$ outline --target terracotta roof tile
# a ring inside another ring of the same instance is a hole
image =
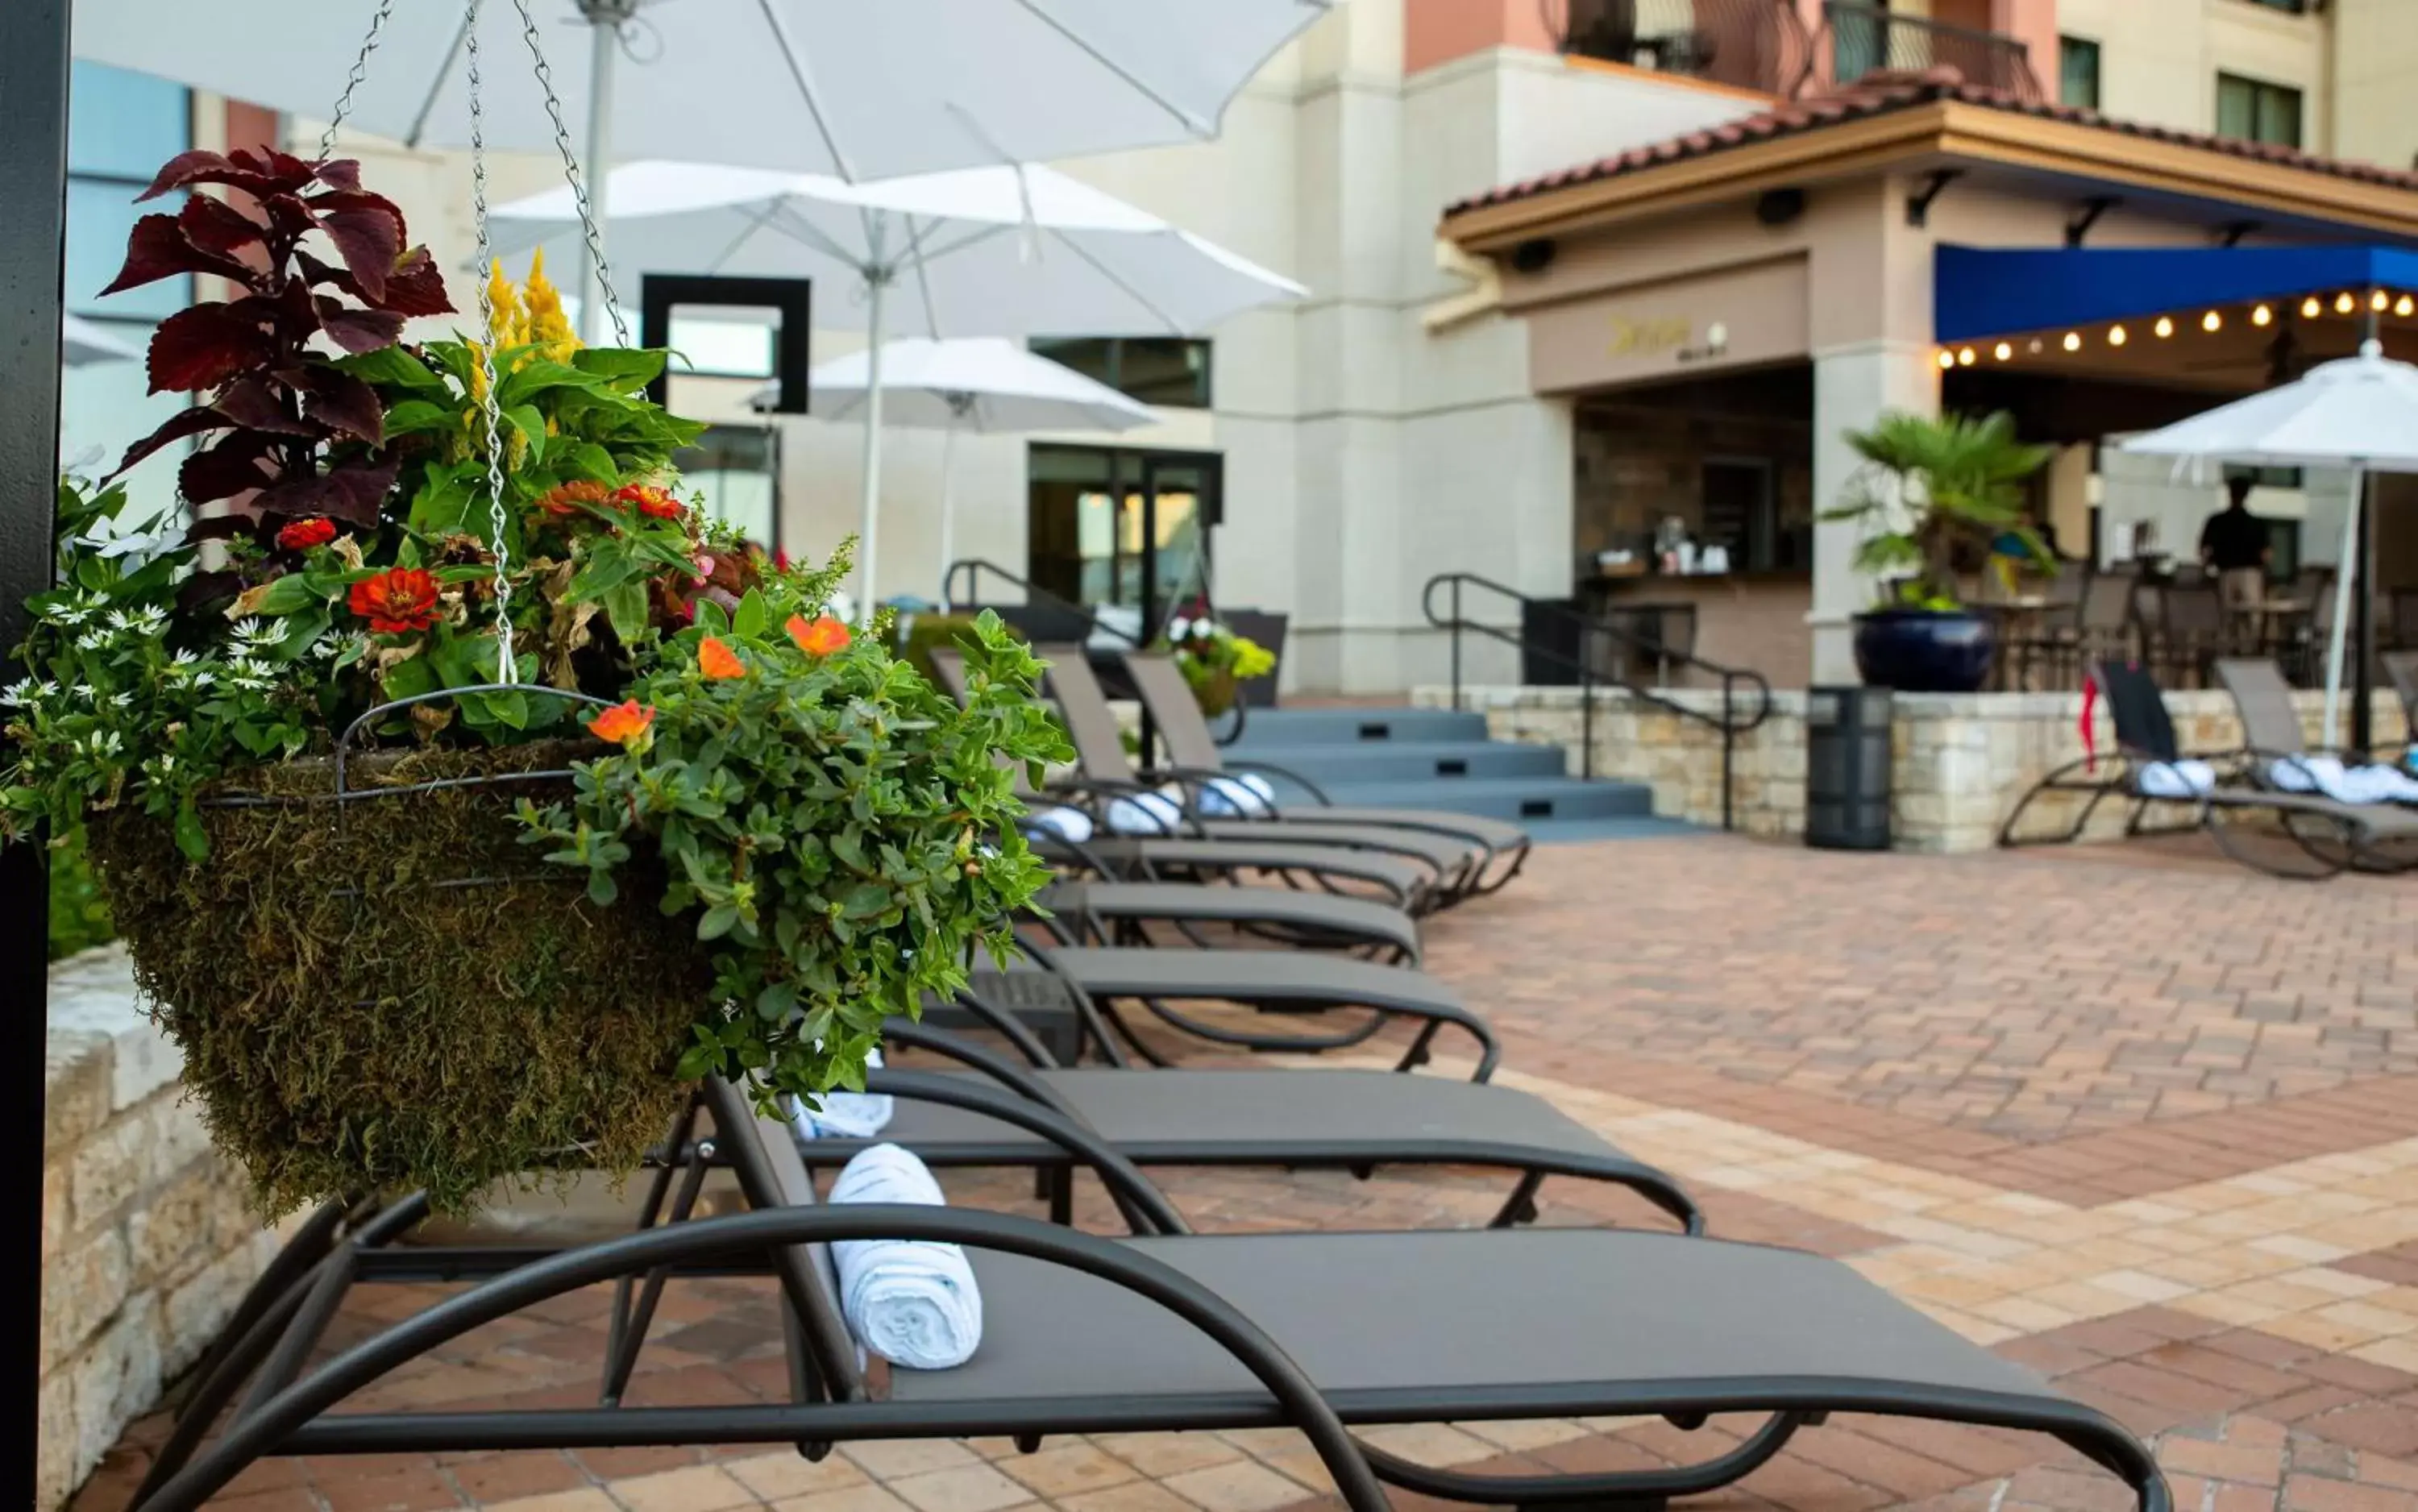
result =
[[[1949,101],[2059,120],[2147,139],[2196,147],[2389,187],[2418,190],[2418,173],[2318,156],[2294,148],[2111,118],[2094,111],[2028,99],[2005,90],[1967,83],[1955,67],[1940,66],[1920,72],[1875,72],[1833,94],[1782,104],[1767,111],[1489,191],[1448,206],[1446,215],[1510,203],[1566,187],[1602,180],[1648,166],[1712,154],[1723,149],[1935,102]]]

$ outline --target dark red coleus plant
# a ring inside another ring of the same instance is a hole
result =
[[[229,499],[245,506],[243,514],[196,523],[196,535],[253,535],[267,542],[293,517],[323,517],[345,526],[373,528],[400,463],[385,451],[383,407],[368,383],[341,369],[314,340],[352,355],[393,345],[406,317],[451,312],[439,272],[425,248],[409,246],[405,218],[393,202],[361,188],[354,160],[309,161],[274,150],[184,153],[168,162],[140,199],[211,185],[237,191],[233,200],[191,193],[177,213],[145,215],[133,227],[124,267],[104,295],[190,273],[216,276],[237,286],[236,298],[198,303],[163,320],[149,344],[148,370],[151,392],[202,391],[207,396],[128,450],[119,473],[176,440],[215,436],[182,463],[179,492],[194,507]],[[333,265],[305,249],[314,236],[335,252]]]

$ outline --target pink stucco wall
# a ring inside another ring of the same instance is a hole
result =
[[[1538,0],[1405,0],[1404,67],[1406,74],[1413,74],[1467,54],[1498,46],[1512,46],[1550,52],[1555,48]]]

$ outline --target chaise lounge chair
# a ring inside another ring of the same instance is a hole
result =
[[[2112,797],[2128,805],[2125,835],[2207,832],[2230,859],[2285,879],[2320,880],[2353,867],[2397,871],[2404,863],[2390,850],[2418,841],[2418,815],[2381,805],[2349,805],[2318,795],[2272,791],[2258,786],[2252,756],[2241,751],[2186,758],[2154,679],[2135,665],[2110,661],[2093,672],[2108,704],[2119,749],[2115,756],[2068,763],[2024,794],[2001,832],[2000,844],[2010,847],[2076,840],[2101,802]],[[2022,836],[2018,828],[2028,806],[2049,792],[2077,795],[2085,800],[2068,828],[2044,836]],[[2189,811],[2184,822],[2150,828],[2143,821],[2154,808]]]
[[[760,1126],[734,1087],[711,1085],[712,1159],[734,1166],[755,1213],[666,1225],[574,1251],[432,1257],[341,1245],[199,1394],[222,1407],[254,1368],[260,1379],[215,1443],[138,1500],[139,1512],[192,1512],[262,1456],[714,1443],[791,1443],[817,1458],[836,1442],[998,1435],[1031,1452],[1049,1434],[1294,1428],[1304,1431],[1351,1512],[1385,1512],[1383,1481],[1448,1500],[1533,1505],[1590,1502],[1642,1505],[1734,1484],[1835,1411],[1949,1421],[2043,1433],[2065,1443],[2127,1484],[2141,1512],[2171,1512],[2171,1495],[2146,1448],[2117,1422],[1899,1302],[1841,1262],[1798,1252],[1687,1236],[1581,1229],[1196,1236],[1127,1163],[1111,1161],[1136,1237],[1116,1241],[1004,1214],[918,1206],[820,1207],[787,1134]],[[781,1280],[792,1399],[641,1408],[502,1406],[470,1413],[334,1412],[385,1374],[494,1321],[601,1281],[768,1270]],[[1654,1414],[1691,1425],[1716,1412],[1768,1414],[1751,1437],[1693,1465],[1639,1471],[1498,1475],[1423,1467],[1355,1441],[1356,1425]],[[846,1324],[823,1245],[861,1238],[965,1245],[984,1298],[985,1337],[966,1366],[868,1378]],[[436,1276],[485,1279],[300,1373],[351,1284]]]
[[[1204,813],[1181,785],[1171,778],[1149,782],[1126,755],[1114,714],[1080,647],[1045,645],[1034,649],[1048,664],[1046,685],[1056,700],[1063,723],[1079,755],[1080,795],[1110,816],[1120,797],[1138,817],[1147,817],[1132,802],[1146,794],[1178,812],[1168,822],[1170,829],[1220,842],[1279,840],[1376,852],[1424,865],[1431,872],[1431,890],[1439,905],[1465,897],[1494,853],[1483,843],[1443,832],[1377,823],[1326,822],[1323,815],[1313,819],[1219,817]]]
[[[1247,817],[1409,830],[1445,835],[1482,848],[1486,855],[1469,887],[1473,895],[1496,892],[1520,872],[1532,846],[1527,832],[1516,824],[1447,811],[1335,805],[1309,777],[1265,762],[1225,758],[1174,661],[1161,653],[1125,652],[1123,661],[1168,753],[1169,764],[1149,773],[1184,784],[1198,810],[1204,787],[1248,772],[1279,778],[1304,790],[1311,802],[1306,807],[1285,811],[1269,802],[1266,814]]]

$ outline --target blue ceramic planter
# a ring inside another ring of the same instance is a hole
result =
[[[1854,649],[1859,674],[1866,684],[1910,693],[1972,693],[1987,682],[1997,648],[1995,627],[1990,619],[1964,611],[1886,609],[1857,617]]]

